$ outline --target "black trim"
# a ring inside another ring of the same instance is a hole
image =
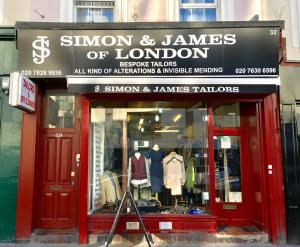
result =
[[[159,94],[163,93],[178,94],[195,94],[199,95],[216,94],[236,95],[241,94],[269,94],[277,91],[277,85],[244,85],[230,84],[226,85],[206,84],[191,85],[187,84],[178,84],[174,85],[164,84],[163,85],[153,84],[146,85],[140,84],[128,84],[124,85],[118,84],[107,84],[103,85],[97,84],[68,84],[68,92],[81,93],[103,93],[108,94],[112,93],[115,94],[134,94],[139,93],[152,94],[150,93]],[[107,90],[104,88],[110,88]]]
[[[104,29],[110,30],[110,29],[114,30],[133,29],[133,30],[140,29],[176,29],[183,28],[187,29],[202,28],[229,28],[252,27],[278,27],[284,30],[284,21],[280,20],[281,21],[234,21],[212,22],[145,22],[111,23],[74,23],[52,22],[16,22],[16,29],[34,29],[53,30],[51,29],[60,30],[99,30]]]

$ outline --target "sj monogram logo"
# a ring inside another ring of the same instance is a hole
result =
[[[41,64],[44,63],[46,56],[47,58],[50,54],[49,43],[48,37],[46,36],[37,36],[37,39],[31,43],[34,50],[32,51],[33,61],[33,62],[37,64]]]

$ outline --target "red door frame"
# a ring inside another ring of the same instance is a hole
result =
[[[264,98],[263,106],[262,127],[264,131],[264,156],[265,160],[264,164],[266,173],[265,174],[269,195],[267,198],[268,220],[267,218],[268,226],[268,232],[271,239],[272,243],[286,242],[286,231],[285,212],[284,197],[283,176],[283,172],[281,142],[280,128],[279,109],[279,99],[278,94],[274,93]]]
[[[87,231],[88,227],[88,220],[87,216],[88,206],[88,167],[88,160],[89,128],[89,124],[90,114],[89,110],[90,106],[90,102],[87,98],[83,96],[82,101],[82,113],[81,136],[81,149],[80,147],[81,153],[80,171],[79,186],[79,222],[78,226],[79,234],[79,243],[86,244],[88,241]]]

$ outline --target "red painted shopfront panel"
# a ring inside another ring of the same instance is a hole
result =
[[[212,216],[202,216],[180,215],[158,215],[148,215],[142,217],[145,227],[150,233],[171,232],[177,232],[200,231],[213,233],[217,231],[216,217]],[[114,220],[115,215],[108,215],[105,214],[101,215],[94,215],[88,217],[88,233],[107,233],[110,229]],[[131,233],[141,233],[142,231],[140,226],[140,230],[126,230],[126,222],[138,222],[138,219],[136,215],[122,215],[116,229],[116,233],[122,233],[126,232]],[[159,230],[159,222],[172,222],[172,229],[168,230]]]

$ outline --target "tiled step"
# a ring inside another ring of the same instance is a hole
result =
[[[244,227],[220,227],[219,226],[218,231],[213,237],[213,242],[216,243],[237,243],[235,244],[242,243],[258,243],[262,244],[265,243],[269,243],[269,241],[268,234],[252,226],[246,226]]]
[[[67,230],[61,229],[35,229],[31,236],[31,243],[44,243],[53,244],[51,243],[60,244],[77,244],[78,242],[78,235],[77,230],[73,229],[65,229]]]

